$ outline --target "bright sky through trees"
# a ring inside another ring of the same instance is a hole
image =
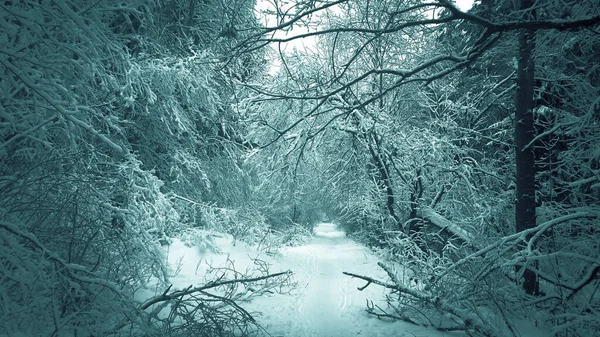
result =
[[[278,48],[285,53],[289,53],[296,49],[300,51],[306,51],[310,50],[315,51],[316,43],[318,37],[314,36],[293,40],[289,42],[278,44]],[[258,0],[255,7],[259,21],[263,23],[266,27],[270,27],[276,25],[275,15],[264,13],[267,12],[275,13],[275,8],[272,1],[268,0]],[[296,25],[293,29],[285,32],[281,31],[276,31],[273,37],[280,38],[288,38],[299,34],[303,34],[312,31],[306,27]],[[474,0],[455,0],[455,3],[458,8],[463,11],[468,11],[473,5]],[[279,70],[280,62],[278,59],[271,59],[270,73],[272,74]],[[329,9],[335,11],[336,7],[332,7]],[[316,26],[312,29],[313,31],[320,27]]]
[[[469,10],[473,5],[474,1],[472,0],[456,0],[455,2],[457,7],[464,12]]]

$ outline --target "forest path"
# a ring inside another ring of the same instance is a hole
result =
[[[311,243],[303,246],[286,249],[284,253],[292,271],[299,270],[295,274],[301,288],[301,292],[290,311],[297,311],[298,322],[289,336],[353,336],[361,334],[362,329],[351,316],[347,315],[345,310],[349,307],[355,307],[355,295],[358,291],[350,278],[341,273],[345,270],[356,270],[358,264],[368,263],[366,252],[359,246],[346,239],[344,233],[335,231],[334,225],[329,224],[323,224],[315,228],[315,236]],[[375,297],[380,297],[382,293],[376,293]],[[366,305],[364,299],[362,305]]]
[[[392,322],[380,320],[365,311],[367,300],[385,308],[384,296],[387,292],[383,288],[372,284],[361,292],[356,288],[366,286],[364,281],[343,275],[344,271],[386,280],[387,276],[383,270],[377,266],[378,258],[368,248],[347,238],[344,232],[338,231],[334,224],[323,223],[315,227],[313,238],[306,244],[300,246],[279,248],[275,256],[268,256],[257,252],[257,247],[240,243],[236,244],[230,235],[221,234],[213,236],[214,242],[221,252],[216,254],[203,246],[187,245],[181,239],[174,239],[171,245],[165,248],[169,265],[178,272],[171,278],[173,289],[184,289],[190,285],[208,282],[204,279],[208,265],[219,266],[234,263],[237,270],[244,270],[253,266],[253,260],[248,257],[257,257],[267,262],[271,273],[291,270],[298,287],[288,294],[273,294],[255,297],[250,301],[238,302],[274,337],[434,337],[465,336],[459,333],[440,332],[402,322]],[[153,293],[149,291],[138,293],[139,298],[154,296],[165,290],[161,289]]]
[[[357,288],[365,285],[364,281],[348,277],[341,272],[346,271],[386,280],[386,276],[384,271],[377,267],[377,258],[365,247],[345,237],[345,233],[336,230],[335,225],[324,223],[315,227],[312,241],[303,246],[282,248],[281,262],[294,272],[294,277],[300,287],[290,296],[281,296],[276,302],[269,298],[257,298],[251,304],[251,309],[264,313],[258,320],[275,337],[326,337],[359,336],[363,337],[438,336],[442,334],[400,322],[391,323],[379,320],[365,311],[367,299],[381,304],[385,291],[382,287],[371,285],[361,292]]]

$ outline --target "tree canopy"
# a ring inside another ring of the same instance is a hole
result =
[[[133,296],[152,278],[161,280],[165,293],[151,304],[166,303],[203,289],[169,293],[168,274],[161,246],[193,229],[206,234],[198,240],[210,241],[208,231],[230,232],[238,240],[259,243],[271,234],[281,237],[281,244],[320,221],[333,221],[380,255],[389,280],[349,273],[389,289],[388,310],[367,306],[369,314],[436,328],[484,336],[517,335],[514,320],[524,318],[548,327],[552,336],[590,336],[600,329],[600,228],[600,2],[567,0],[478,0],[469,11],[461,11],[452,0],[271,0],[174,0],[164,1],[64,0],[10,0],[0,3],[0,272],[0,302],[0,335],[97,336],[166,335],[179,322],[163,320]],[[233,326],[246,319],[245,313],[225,297],[221,302],[233,309],[215,316]],[[184,326],[184,336],[221,324],[197,321],[193,314]],[[236,329],[215,328],[212,335],[233,336]],[[398,275],[392,264],[406,265],[406,274]],[[272,276],[266,275],[248,278],[257,283]]]

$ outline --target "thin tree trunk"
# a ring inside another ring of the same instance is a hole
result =
[[[379,148],[375,149],[370,139],[367,139],[368,148],[379,173],[379,180],[385,189],[386,193],[386,204],[389,215],[393,218],[396,224],[400,224],[400,220],[395,211],[395,201],[394,194],[391,181],[388,172],[387,166],[384,161],[383,155],[380,153]],[[366,136],[373,139],[371,140],[377,145],[376,135]]]
[[[419,208],[423,192],[422,171],[420,167],[416,171],[416,176],[410,196],[410,207],[408,227],[408,235],[414,235],[415,233],[419,233],[423,229],[422,220],[417,217],[418,208]]]
[[[533,116],[534,100],[534,64],[535,30],[521,30],[519,37],[517,80],[517,90],[515,120],[515,140],[516,182],[516,232],[535,227],[536,223],[535,178],[536,173],[533,146],[530,145],[534,137],[534,121]],[[537,275],[531,270],[527,268],[524,273],[523,288],[528,294],[538,294],[538,284]],[[533,0],[521,0],[521,10],[529,10],[533,5]],[[532,11],[525,19],[532,19],[536,16]]]

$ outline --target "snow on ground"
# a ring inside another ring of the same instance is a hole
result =
[[[252,258],[258,258],[270,264],[270,272],[274,273],[287,270],[292,270],[299,287],[289,294],[274,294],[267,296],[256,297],[252,301],[239,303],[242,307],[251,312],[262,312],[256,319],[275,337],[339,337],[343,336],[380,337],[436,337],[465,336],[459,333],[445,333],[412,325],[404,322],[392,322],[379,320],[365,312],[367,299],[383,305],[384,288],[371,285],[361,292],[356,289],[365,285],[364,281],[344,276],[341,271],[346,271],[387,280],[385,272],[377,266],[378,259],[365,247],[347,238],[345,233],[337,230],[334,224],[323,223],[315,227],[313,241],[301,246],[280,248],[279,253],[272,257],[259,252],[256,248],[239,242],[235,245],[231,237],[227,235],[218,235],[213,237],[214,243],[223,251],[220,255],[198,247],[188,247],[181,240],[176,240],[167,248],[168,260],[173,269],[177,269],[177,275],[171,278],[174,289],[205,283],[204,276],[208,262],[214,266],[225,265],[228,259],[233,261],[237,270],[244,270],[252,266]],[[151,293],[139,293],[139,297],[149,297]]]

